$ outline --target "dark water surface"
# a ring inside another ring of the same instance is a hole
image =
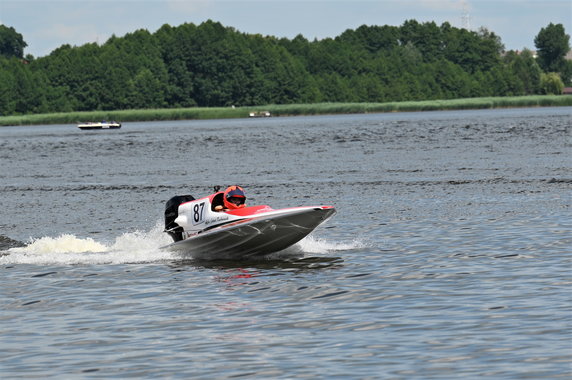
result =
[[[71,125],[0,128],[0,271],[0,378],[265,378],[381,378],[410,379],[477,378],[572,378],[572,191],[571,108],[555,108],[143,123],[127,123],[118,131],[82,131]],[[250,204],[268,204],[275,208],[332,203],[339,210],[337,215],[294,248],[304,256],[283,254],[261,262],[195,262],[158,249],[170,240],[161,230],[164,201],[176,194],[207,195],[215,185],[241,184],[246,188]]]

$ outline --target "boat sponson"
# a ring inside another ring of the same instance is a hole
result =
[[[181,252],[194,258],[207,259],[241,259],[265,255],[285,249],[298,242],[312,232],[316,227],[335,214],[335,208],[310,208],[280,215],[255,217],[244,219],[217,227],[178,242],[168,245],[169,249]]]

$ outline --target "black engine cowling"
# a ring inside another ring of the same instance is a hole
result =
[[[183,228],[178,225],[175,220],[178,216],[178,208],[180,204],[191,201],[195,200],[194,196],[188,195],[182,195],[178,196],[174,196],[166,202],[165,211],[165,231],[172,237],[175,242],[182,240],[182,236]]]

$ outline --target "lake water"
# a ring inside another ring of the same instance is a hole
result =
[[[125,123],[120,130],[82,131],[71,125],[12,127],[0,128],[0,269],[0,378],[149,378],[198,379],[261,378],[444,379],[448,378],[545,379],[572,377],[572,201],[571,108],[552,108],[141,123]],[[284,255],[257,262],[198,262],[158,249],[171,240],[162,232],[164,204],[174,194],[208,195],[214,185],[240,184],[247,190],[248,204],[268,204],[275,208],[323,204],[336,206],[339,213],[298,245],[304,257]]]

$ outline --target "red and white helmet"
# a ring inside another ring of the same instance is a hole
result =
[[[223,203],[224,201],[224,207],[231,210],[233,209],[237,209],[245,207],[246,197],[244,190],[239,186],[229,186],[224,192]]]

